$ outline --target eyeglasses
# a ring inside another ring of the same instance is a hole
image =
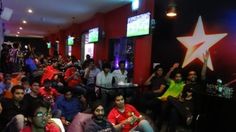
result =
[[[40,117],[40,118],[49,116],[49,113],[47,112],[48,113],[38,112],[35,114],[35,117]]]

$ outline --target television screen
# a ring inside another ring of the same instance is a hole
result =
[[[49,42],[47,42],[47,47],[48,49],[51,48],[51,43]]]
[[[139,36],[144,35],[148,35],[150,30],[150,12],[149,12],[147,13],[146,13],[135,16],[128,18],[127,27],[127,32],[126,36],[129,37]]]
[[[96,28],[90,29],[89,32],[89,36],[88,34],[89,38],[88,42],[91,43],[98,42],[99,38],[99,28],[98,27]]]
[[[74,37],[70,36],[68,36],[67,41],[67,45],[70,46],[74,44]]]

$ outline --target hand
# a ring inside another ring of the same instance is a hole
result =
[[[204,62],[207,62],[210,55],[210,52],[207,50],[203,55]]]
[[[155,73],[154,73],[150,76],[153,77],[157,74]]]
[[[172,67],[174,69],[179,67],[179,63],[174,63]]]
[[[167,97],[163,97],[162,99],[161,97],[161,101],[165,102],[166,100],[167,102]]]
[[[135,120],[134,122],[135,118],[136,117],[133,116],[129,117],[129,118],[125,120],[125,124],[131,124],[135,122]]]

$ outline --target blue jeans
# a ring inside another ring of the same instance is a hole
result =
[[[148,132],[154,132],[153,128],[151,126],[147,120],[141,120],[137,126],[131,130],[131,132],[134,131]]]

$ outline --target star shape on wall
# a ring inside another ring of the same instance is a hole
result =
[[[215,34],[211,34],[209,35],[205,34],[205,33],[201,16],[199,16],[198,21],[193,34],[192,36],[177,37],[177,40],[181,42],[187,49],[187,53],[186,53],[184,61],[182,67],[183,68],[189,64],[196,59],[198,59],[202,62],[204,62],[204,60],[203,56],[209,49],[210,48],[227,35],[227,33]],[[207,63],[207,67],[213,71],[214,69],[212,63],[211,56],[209,56]]]

